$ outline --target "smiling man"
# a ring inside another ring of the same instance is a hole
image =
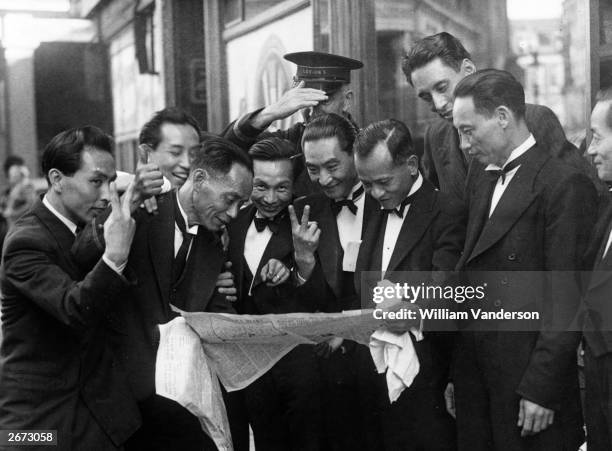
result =
[[[198,450],[213,444],[201,428],[198,419],[177,403],[155,394],[155,362],[158,339],[157,326],[174,318],[171,305],[189,311],[234,312],[232,306],[216,288],[217,279],[223,268],[226,256],[219,235],[238,214],[240,208],[249,198],[252,187],[252,164],[250,158],[240,149],[230,142],[219,137],[211,137],[191,152],[189,177],[181,187],[157,197],[158,215],[151,215],[139,208],[135,214],[137,227],[127,266],[134,271],[139,283],[131,288],[126,295],[129,300],[121,309],[122,336],[118,346],[117,355],[126,368],[129,383],[138,402],[143,420],[143,425],[126,445],[126,449],[165,450],[169,449]],[[100,236],[89,239],[81,248],[80,252],[91,253],[91,248],[103,242]],[[101,229],[94,223],[87,231],[97,232]]]
[[[43,151],[42,168],[50,186],[45,196],[17,221],[5,241],[2,266],[2,343],[0,349],[0,429],[5,430],[57,430],[57,449],[86,449],[109,450],[123,449],[124,442],[140,425],[140,414],[112,346],[119,336],[112,323],[125,299],[129,284],[122,274],[126,265],[135,227],[130,212],[131,188],[121,204],[114,186],[115,164],[112,152],[112,138],[95,127],[88,126],[65,131],[53,138]],[[89,272],[77,263],[71,251],[77,230],[111,204],[112,211],[105,222],[103,234],[108,246]]]
[[[363,62],[342,56],[321,52],[307,51],[287,54],[283,58],[298,65],[294,80],[294,87],[286,92],[276,102],[243,116],[228,126],[222,135],[246,150],[258,139],[271,134],[264,132],[273,122],[287,118],[301,110],[305,120],[285,130],[274,131],[271,135],[291,141],[296,147],[298,153],[302,153],[302,139],[305,125],[311,120],[323,114],[336,114],[344,117],[352,123],[350,112],[354,95],[350,83],[352,71],[363,67]],[[310,184],[307,172],[302,172],[296,176],[295,196],[307,195],[317,190],[317,185]],[[353,123],[354,129],[359,128]]]
[[[366,192],[379,202],[381,208],[370,216],[357,262],[355,285],[363,301],[369,298],[370,291],[381,278],[395,283],[446,285],[459,258],[465,233],[465,227],[461,204],[449,195],[438,191],[419,173],[419,163],[408,128],[400,121],[391,119],[370,124],[358,135],[355,146],[355,165]],[[386,449],[400,450],[456,450],[455,422],[445,409],[444,393],[448,380],[448,371],[450,364],[450,337],[432,330],[425,332],[424,339],[418,342],[413,341],[420,364],[420,370],[413,382],[394,403],[390,404],[384,375],[378,388],[378,400],[382,413],[382,439]],[[417,305],[425,307],[420,299]],[[408,331],[406,326],[400,333]],[[446,306],[440,302],[437,307]],[[364,285],[368,288],[361,292]]]
[[[487,286],[486,297],[475,305],[469,302],[461,304],[489,311],[538,311],[540,320],[531,324],[474,320],[472,331],[460,332],[455,351],[454,376],[459,450],[545,450],[576,449],[582,442],[582,423],[577,373],[576,351],[580,338],[578,333],[568,331],[577,311],[579,300],[578,271],[585,269],[583,258],[597,211],[597,193],[587,176],[541,149],[526,125],[523,87],[507,72],[488,69],[467,76],[456,87],[452,119],[461,137],[461,149],[482,164],[483,168],[471,173],[467,186],[469,213],[465,246],[457,268],[463,271],[466,283],[472,286]]]
[[[463,199],[466,180],[472,158],[460,149],[458,132],[453,126],[454,88],[464,77],[476,71],[476,67],[469,53],[457,38],[445,32],[433,35],[428,36],[414,43],[402,61],[402,68],[407,80],[414,88],[418,97],[428,104],[433,112],[441,117],[432,122],[425,132],[425,144],[422,164],[425,177],[442,191]],[[527,126],[543,150],[577,168],[597,182],[597,178],[592,168],[573,145],[566,140],[564,132],[555,114],[545,106],[526,104],[525,119]]]
[[[251,197],[252,204],[241,210],[236,220],[229,227],[230,244],[229,254],[238,290],[236,309],[239,313],[260,314],[311,312],[315,310],[315,302],[313,298],[302,304],[296,295],[294,282],[290,275],[290,269],[294,267],[291,223],[287,208],[293,200],[293,186],[296,163],[295,147],[291,142],[278,138],[268,138],[257,142],[248,152],[253,160],[253,190]],[[272,450],[321,450],[321,421],[323,414],[321,407],[319,375],[312,345],[300,345],[287,354],[267,373],[243,390],[249,419],[257,449]]]

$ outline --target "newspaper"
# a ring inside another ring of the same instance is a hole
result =
[[[381,321],[374,318],[371,310],[356,310],[340,313],[325,314],[321,313],[307,314],[297,313],[277,315],[241,315],[181,312],[182,316],[160,326],[160,341],[156,365],[156,390],[158,394],[177,401],[200,419],[201,424],[220,450],[233,450],[230,432],[219,379],[227,391],[239,390],[247,386],[266,372],[298,344],[315,344],[337,335],[367,345],[371,334],[381,326]]]

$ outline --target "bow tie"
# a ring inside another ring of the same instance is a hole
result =
[[[266,218],[254,217],[254,224],[257,232],[262,232],[267,226],[273,234],[277,233],[280,227],[280,221],[284,214],[280,213],[273,218]]]
[[[336,216],[339,214],[343,207],[347,207],[352,214],[356,215],[358,208],[355,202],[364,192],[363,186],[360,186],[357,190],[356,189],[349,200],[349,198],[331,202],[332,213]]]
[[[487,173],[491,175],[494,180],[497,180],[500,176],[502,180],[502,185],[505,183],[506,175],[509,172],[513,170],[526,161],[527,153],[523,153],[522,155],[518,157],[511,161],[507,164],[501,169],[486,169]]]
[[[387,215],[391,214],[395,214],[398,218],[403,218],[404,212],[406,207],[410,205],[414,198],[415,192],[411,195],[406,197],[398,207],[389,209],[385,209],[383,210]]]

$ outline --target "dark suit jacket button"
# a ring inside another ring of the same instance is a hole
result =
[[[502,305],[502,301],[500,299],[496,299],[494,302],[494,306],[496,307],[500,307]]]
[[[510,253],[512,254],[509,254],[507,258],[508,258],[509,261],[513,261],[516,260],[516,254],[514,253]]]

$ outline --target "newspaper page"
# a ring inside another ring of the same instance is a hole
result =
[[[367,345],[371,334],[381,326],[381,320],[375,320],[371,310],[356,310],[340,313],[326,314],[322,313],[308,314],[299,313],[276,315],[241,315],[181,312],[182,316],[160,327],[160,341],[156,365],[156,389],[158,394],[177,401],[200,419],[203,427],[220,450],[233,450],[230,431],[219,381],[220,380],[228,391],[238,390],[247,386],[266,372],[294,347],[300,344],[315,344],[337,335]]]

